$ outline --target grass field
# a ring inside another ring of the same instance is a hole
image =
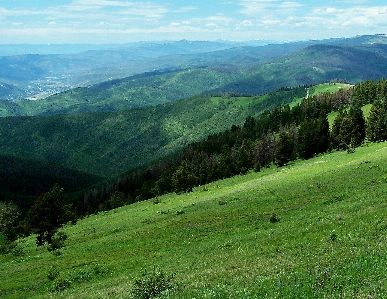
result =
[[[387,143],[364,145],[351,154],[344,152],[336,152],[305,161],[298,161],[284,168],[268,168],[259,173],[250,173],[196,188],[192,193],[179,195],[173,194],[85,218],[75,225],[64,228],[69,238],[59,257],[42,248],[36,248],[34,236],[18,241],[25,255],[0,255],[0,298],[128,298],[134,280],[144,269],[150,271],[156,266],[167,273],[174,273],[177,290],[166,292],[164,298],[387,298],[387,274],[385,267],[387,260]]]

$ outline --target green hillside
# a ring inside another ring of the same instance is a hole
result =
[[[125,110],[114,113],[100,113],[57,115],[48,117],[12,117],[0,118],[0,151],[5,154],[55,162],[71,168],[106,177],[115,176],[136,167],[171,153],[193,142],[201,140],[213,133],[223,131],[230,128],[233,124],[242,125],[247,116],[260,114],[263,110],[271,108],[279,104],[284,104],[306,95],[306,89],[301,87],[290,90],[283,90],[258,97],[234,97],[226,95],[222,97],[200,96],[154,107]]]
[[[152,272],[154,267],[174,276],[175,289],[164,292],[163,298],[340,298],[383,298],[387,296],[387,274],[385,270],[387,247],[386,236],[387,143],[374,143],[357,148],[354,153],[338,152],[322,155],[306,161],[298,161],[284,168],[273,168],[216,182],[196,188],[192,193],[179,195],[172,194],[103,213],[80,220],[76,226],[65,226],[69,238],[61,255],[55,256],[44,248],[36,248],[34,236],[19,241],[19,250],[13,254],[0,255],[0,295],[4,298],[129,298],[135,279],[145,270]]]
[[[45,99],[33,101],[27,100],[22,100],[10,103],[6,102],[0,102],[0,116],[21,115],[41,115],[62,114],[96,112],[118,111],[130,108],[153,106],[195,96],[236,80],[239,73],[230,74],[230,70],[199,68],[199,69],[175,71],[156,72],[144,74],[123,79],[119,79],[102,83],[94,86],[73,89],[69,91],[55,95]]]

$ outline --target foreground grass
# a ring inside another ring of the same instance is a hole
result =
[[[385,267],[387,260],[387,142],[360,147],[352,154],[337,152],[305,161],[298,161],[286,167],[265,169],[260,173],[251,173],[196,188],[192,193],[179,195],[171,194],[152,200],[82,219],[76,226],[69,226],[64,229],[70,237],[60,256],[55,256],[44,248],[35,248],[33,236],[19,241],[25,255],[18,257],[10,255],[0,256],[0,297],[5,298],[128,298],[134,278],[144,269],[151,270],[156,266],[169,273],[174,273],[178,289],[166,294],[164,298],[387,298],[387,274]],[[48,274],[54,270],[60,275],[51,281]],[[58,285],[62,280],[68,282],[61,291]],[[279,222],[269,221],[274,213]]]

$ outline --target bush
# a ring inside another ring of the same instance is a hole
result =
[[[67,234],[65,232],[61,231],[59,231],[52,237],[51,244],[48,245],[48,251],[55,252],[64,247],[64,243],[68,238]]]
[[[163,270],[155,268],[151,273],[144,271],[140,277],[136,278],[134,282],[133,287],[130,294],[132,299],[149,299],[158,297],[169,290],[172,290],[176,287],[172,281],[175,275],[166,274]]]
[[[71,284],[69,280],[65,279],[57,279],[59,280],[54,281],[50,289],[51,292],[59,292],[63,291],[68,288],[69,288]]]
[[[25,255],[23,248],[15,241],[4,240],[0,240],[0,254],[11,254],[16,257],[17,256],[21,256]]]
[[[54,281],[60,274],[57,268],[53,266],[52,266],[47,275],[47,277],[50,281]]]
[[[272,214],[270,218],[270,222],[272,223],[276,223],[280,221],[279,217],[275,214]]]

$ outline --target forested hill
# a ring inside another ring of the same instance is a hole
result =
[[[305,86],[293,89],[285,89],[262,96],[252,97],[235,97],[227,95],[222,97],[200,96],[154,107],[125,110],[113,113],[98,113],[67,115],[58,115],[47,117],[12,117],[0,118],[0,151],[5,154],[22,157],[27,157],[59,163],[68,167],[107,177],[115,176],[171,153],[193,142],[204,139],[210,134],[223,131],[229,128],[234,124],[241,125],[248,115],[257,115],[266,109],[272,108],[276,105],[289,103],[296,98],[302,98],[306,96]]]
[[[251,93],[258,92],[260,88],[276,89],[278,86],[296,86],[300,84],[310,85],[322,82],[326,82],[336,78],[344,79],[348,82],[355,83],[364,81],[369,79],[378,80],[387,76],[387,45],[381,44],[354,46],[341,46],[325,44],[320,44],[307,47],[295,53],[263,65],[255,65],[251,66],[246,70],[247,76],[241,80],[237,81],[214,90],[216,92],[232,91],[236,93]],[[255,84],[259,82],[258,86]]]

